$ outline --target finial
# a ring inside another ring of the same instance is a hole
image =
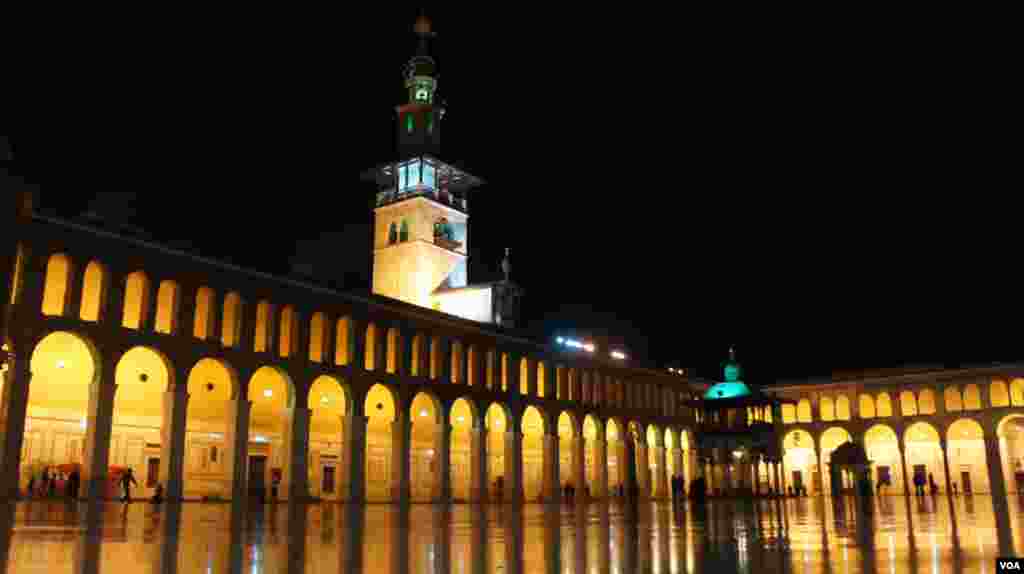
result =
[[[731,345],[729,349],[729,359],[733,361],[735,361],[735,351],[734,346]]]
[[[502,262],[501,266],[505,276],[505,280],[507,283],[510,279],[511,264],[510,261],[510,248],[505,248],[505,257]]]

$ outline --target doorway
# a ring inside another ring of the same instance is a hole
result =
[[[267,461],[267,456],[251,456],[249,460],[249,476],[248,480],[249,488],[249,498],[265,502],[266,494],[265,476]]]
[[[792,470],[792,479],[794,494],[800,495],[803,489],[802,471],[798,470]]]
[[[333,496],[335,492],[336,468],[334,465],[322,465],[321,496],[328,495]]]
[[[147,469],[146,488],[149,489],[155,488],[159,480],[160,459],[151,457],[147,462]]]
[[[973,490],[971,482],[971,473],[968,471],[961,471],[961,478],[962,490],[965,495],[969,495],[973,493]]]

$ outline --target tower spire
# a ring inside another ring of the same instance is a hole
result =
[[[510,281],[510,273],[511,269],[510,256],[510,248],[505,248],[505,257],[501,264],[505,277],[505,281],[508,282]]]

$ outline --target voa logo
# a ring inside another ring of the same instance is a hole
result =
[[[996,572],[1024,572],[1024,567],[1022,567],[1022,563],[1024,563],[1021,559],[1013,558],[998,558],[996,562]]]

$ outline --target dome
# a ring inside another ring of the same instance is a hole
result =
[[[740,381],[726,381],[728,382],[717,383],[705,392],[704,398],[708,400],[723,399],[729,399],[750,396],[751,392],[748,386]]]

